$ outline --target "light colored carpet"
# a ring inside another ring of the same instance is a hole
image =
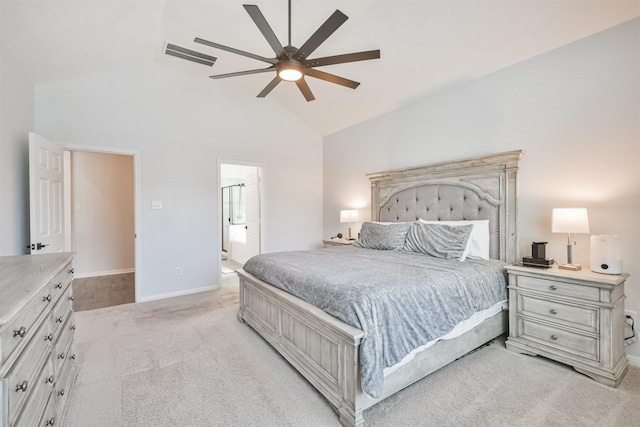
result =
[[[227,287],[215,291],[140,304],[129,304],[76,313],[76,347],[79,367],[77,380],[71,395],[65,422],[66,427],[138,426],[339,426],[338,418],[324,399],[283,359],[249,327],[236,320],[237,288]],[[640,369],[632,367],[618,389],[603,386],[563,365],[541,358],[507,352],[501,339],[451,364],[366,411],[365,422],[370,426],[637,426],[640,419]]]

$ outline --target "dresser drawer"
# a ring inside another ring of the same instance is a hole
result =
[[[39,427],[47,427],[58,426],[62,425],[58,421],[56,414],[56,400],[52,395],[49,400],[44,413],[41,419],[39,424],[36,425]]]
[[[599,338],[579,334],[526,319],[519,319],[519,326],[520,336],[533,342],[537,342],[552,347],[558,351],[572,355],[595,361],[599,361]]]
[[[72,264],[68,263],[49,283],[49,288],[52,295],[54,301],[58,298],[61,292],[65,290],[71,281],[73,277],[73,271]]]
[[[68,286],[64,292],[62,296],[56,303],[53,309],[53,318],[54,332],[57,341],[61,333],[61,328],[64,323],[71,312],[72,308],[71,301],[72,291],[72,287]]]
[[[43,415],[46,405],[51,397],[51,393],[54,387],[53,377],[51,374],[51,366],[50,359],[48,356],[37,378],[32,385],[33,388],[26,402],[17,422],[12,426],[17,427],[29,427],[36,426]]]
[[[563,296],[591,301],[600,301],[600,289],[596,287],[593,287],[568,283],[556,280],[552,281],[528,276],[517,276],[516,281],[516,285],[520,288],[525,289],[529,289],[550,294]]]
[[[21,358],[7,375],[8,385],[8,412],[11,418],[15,417],[21,407],[37,387],[36,378],[44,359],[48,360],[50,356],[51,342],[48,338],[52,335],[50,322],[45,321],[42,326],[38,329],[21,355]]]
[[[56,341],[55,345],[54,360],[56,377],[60,376],[61,369],[65,361],[68,357],[72,356],[69,352],[74,333],[75,326],[73,320],[73,316],[70,312],[67,320],[62,328],[60,338]]]
[[[55,418],[61,420],[64,414],[63,413],[66,407],[66,402],[68,399],[74,377],[73,374],[75,371],[75,363],[72,358],[73,346],[67,350],[71,357],[65,358],[60,375],[56,380],[55,389],[55,397],[57,400],[57,406],[59,410]]]
[[[46,309],[50,308],[52,298],[50,290],[47,286],[39,292],[16,317],[7,323],[0,332],[0,342],[1,346],[0,355],[0,363],[4,363],[12,354],[13,352],[21,343],[30,338],[35,324],[38,319]]]
[[[597,333],[599,329],[599,310],[596,308],[584,307],[566,304],[551,300],[538,298],[520,293],[518,296],[518,310],[520,314],[542,318],[549,321],[558,322],[572,327],[590,332]]]

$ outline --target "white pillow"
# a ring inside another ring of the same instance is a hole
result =
[[[467,243],[467,246],[460,260],[463,262],[466,257],[486,259],[490,260],[490,247],[489,224],[489,220],[473,220],[451,221],[431,221],[420,219],[418,222],[432,224],[441,224],[455,226],[460,226],[472,224],[473,228],[471,235]]]

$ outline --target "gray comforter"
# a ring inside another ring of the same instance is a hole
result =
[[[455,325],[473,314],[507,298],[506,283],[502,262],[468,259],[463,262],[435,258],[418,253],[364,249],[351,246],[342,246],[310,251],[283,252],[258,255],[245,263],[244,270],[264,281],[298,297],[348,324],[364,331],[360,353],[362,390],[373,397],[379,397],[383,387],[383,369],[395,365],[414,349],[451,331]]]

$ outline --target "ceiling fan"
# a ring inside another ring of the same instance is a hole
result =
[[[246,10],[275,53],[275,58],[269,58],[247,52],[199,38],[195,38],[194,42],[268,63],[270,66],[266,68],[235,72],[210,76],[213,79],[217,79],[276,71],[276,76],[256,97],[266,97],[282,80],[295,82],[301,92],[307,101],[311,101],[315,99],[304,77],[308,76],[354,89],[361,83],[315,69],[316,67],[374,59],[380,58],[380,50],[374,50],[309,59],[310,55],[349,18],[339,10],[335,11],[299,49],[291,45],[291,0],[288,0],[288,45],[283,47],[258,7],[254,5],[242,5]]]

